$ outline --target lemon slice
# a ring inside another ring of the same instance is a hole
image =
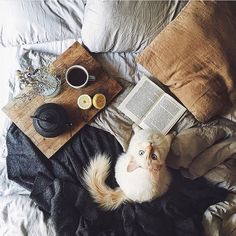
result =
[[[97,94],[95,94],[92,101],[93,102],[93,106],[98,109],[101,109],[105,107],[106,103],[106,98],[103,94],[99,93]]]
[[[86,110],[90,108],[91,108],[92,104],[92,100],[90,96],[86,94],[84,94],[78,97],[77,103],[79,107],[80,108],[84,110]]]

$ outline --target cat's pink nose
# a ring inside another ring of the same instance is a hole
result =
[[[152,151],[153,147],[152,148],[152,143],[151,143],[146,147],[146,151],[148,151],[148,152]]]

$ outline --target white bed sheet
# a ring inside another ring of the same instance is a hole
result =
[[[43,0],[0,0],[0,46],[19,46],[25,44],[31,44],[55,41],[60,40],[81,38],[81,33],[85,4],[85,0],[51,0],[47,1]]]

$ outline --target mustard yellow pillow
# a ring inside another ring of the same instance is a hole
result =
[[[232,97],[235,89],[236,67],[236,2],[214,1],[190,1],[186,7],[181,12],[176,19],[169,24],[138,57],[137,61],[153,74],[156,78],[164,84],[169,87],[170,91],[174,93],[192,114],[201,122],[205,122],[215,116],[227,110],[232,104]]]

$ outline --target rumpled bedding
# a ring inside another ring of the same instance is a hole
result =
[[[83,23],[83,14],[86,1],[69,0],[67,5],[64,1],[0,1],[0,50],[1,80],[0,107],[4,106],[8,100],[19,92],[18,82],[15,77],[15,70],[24,69],[30,65],[37,67],[52,60],[66,49],[77,39],[82,44],[81,31]],[[204,213],[202,222],[206,235],[236,235],[236,205],[235,188],[236,178],[235,174],[236,167],[234,149],[235,123],[224,120],[217,120],[204,126],[198,123],[188,111],[173,128],[178,134],[172,148],[173,156],[169,165],[188,178],[193,179],[203,176],[212,183],[220,186],[229,191],[227,199],[211,206]],[[7,130],[11,123],[9,119],[0,111],[0,214],[0,235],[8,236],[17,235],[55,235],[55,230],[50,217],[42,213],[41,209],[29,197],[30,191],[9,180],[6,165],[7,150],[5,142]],[[124,88],[123,92],[103,111],[92,121],[90,125],[109,132],[118,140],[125,151],[133,132],[133,122],[116,109],[118,105],[143,75],[153,78],[147,71],[135,62],[136,52],[126,53],[112,53],[94,53],[95,58],[100,62],[111,77],[121,83]],[[45,19],[47,10],[50,12],[50,25]],[[233,114],[229,114],[226,118],[234,120]],[[43,33],[46,28],[51,34]],[[13,28],[16,23],[22,27]],[[210,142],[202,142],[202,137],[209,137],[203,140]],[[12,14],[8,14],[12,4]],[[13,19],[9,22],[9,15]]]
[[[14,46],[18,46],[26,44],[32,44],[71,39],[77,39],[81,38],[81,31],[85,2],[73,0],[61,1],[44,1],[40,0],[34,1],[16,0],[6,1],[4,0],[0,2],[1,15],[0,13],[0,45],[5,47]]]
[[[186,235],[201,236],[203,232],[203,228],[201,221],[204,211],[211,205],[224,200],[227,194],[227,190],[213,185],[209,185],[202,177],[195,180],[190,180],[181,176],[180,171],[171,171],[173,178],[171,185],[167,193],[160,198],[142,204],[136,203],[125,203],[117,211],[104,212],[95,204],[84,186],[82,178],[83,169],[96,154],[106,152],[110,157],[112,169],[110,174],[107,179],[107,183],[113,188],[117,186],[114,176],[114,167],[118,155],[122,152],[122,148],[115,138],[110,134],[102,130],[89,126],[84,127],[48,161],[45,157],[27,137],[14,125],[9,128],[7,139],[8,150],[7,165],[9,178],[30,190],[31,194],[30,196],[44,212],[50,214],[57,235],[85,235],[90,236],[99,235],[110,236],[114,235],[119,236],[127,235],[148,236],[181,236]]]
[[[205,230],[205,235],[236,235],[236,226],[235,222],[236,214],[236,136],[236,127],[235,122],[232,122],[226,119],[218,119],[207,124],[190,128],[179,133],[176,137],[172,145],[170,155],[169,153],[168,165],[173,168],[181,170],[183,176],[192,179],[196,179],[201,176],[203,176],[209,181],[229,191],[228,198],[224,201],[212,206],[205,212],[203,222]]]

